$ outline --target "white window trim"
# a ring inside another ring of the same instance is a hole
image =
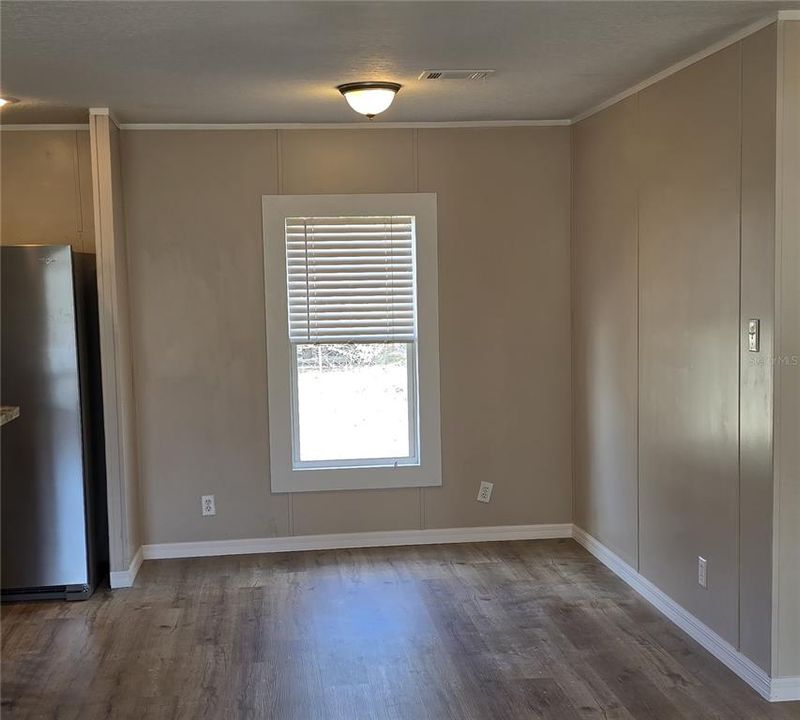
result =
[[[438,300],[437,200],[434,193],[404,193],[399,194],[349,195],[266,195],[262,197],[264,254],[271,489],[273,493],[355,489],[437,486],[442,485],[441,464]],[[286,278],[285,219],[291,216],[415,215],[416,220],[417,337],[419,465],[293,469],[292,444],[292,349],[289,341]]]

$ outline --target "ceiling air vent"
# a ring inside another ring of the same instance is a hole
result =
[[[425,70],[418,77],[419,80],[483,80],[488,78],[494,74],[495,70]]]

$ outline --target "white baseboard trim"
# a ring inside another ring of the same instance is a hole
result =
[[[771,679],[771,687],[770,700],[774,702],[791,701],[800,701],[800,676],[794,677],[779,677]]]
[[[152,544],[143,546],[144,559],[165,559],[315,550],[477,542],[566,538],[572,537],[572,524],[551,524],[389,531],[242,539],[213,541]]]
[[[134,581],[144,559],[144,546],[140,546],[132,559],[128,569],[123,571],[111,571],[109,575],[110,586],[112,589],[125,588],[133,586]]]
[[[773,678],[719,635],[667,595],[599,541],[581,528],[574,526],[573,535],[574,539],[663,614],[766,699],[772,702],[800,699],[800,678]]]

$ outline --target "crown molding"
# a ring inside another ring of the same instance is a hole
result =
[[[11,131],[73,131],[78,130],[89,131],[89,124],[10,124],[8,125],[0,125],[0,131],[10,132]]]
[[[296,130],[300,129],[321,130],[370,130],[395,129],[482,128],[537,127],[568,126],[572,123],[569,119],[555,119],[551,120],[514,120],[435,122],[365,122],[329,123],[123,123],[118,126],[124,130]]]

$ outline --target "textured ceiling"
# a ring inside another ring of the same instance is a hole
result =
[[[404,86],[392,108],[380,120],[399,122],[567,119],[703,48],[781,8],[799,8],[800,2],[685,1],[675,2],[23,2],[4,0],[0,6],[0,89],[21,102],[2,111],[2,122],[78,122],[86,119],[86,107],[110,106],[121,121],[160,123],[338,123],[358,120],[334,89],[338,83],[367,79],[397,80]],[[420,71],[428,69],[497,69],[497,75],[486,81],[418,81]]]

